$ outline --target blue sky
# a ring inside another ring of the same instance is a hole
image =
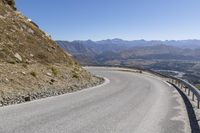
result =
[[[53,39],[58,40],[88,40],[86,39],[96,40],[119,38],[129,40],[145,39],[148,40],[165,40],[196,39],[200,39],[200,0],[16,0],[17,7],[22,13],[30,18],[35,22],[45,31],[52,35]]]

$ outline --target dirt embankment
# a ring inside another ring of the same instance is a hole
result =
[[[36,99],[65,93],[74,91],[99,84],[103,82],[103,78],[99,78],[89,73],[78,65],[77,63],[54,42],[48,34],[39,29],[38,25],[30,20],[30,19],[24,16],[18,11],[16,10],[14,0],[0,0],[0,106],[28,101]]]

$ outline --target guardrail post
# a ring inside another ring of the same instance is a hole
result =
[[[188,89],[188,96],[190,96],[190,89]]]
[[[194,93],[192,93],[192,101],[194,101]]]
[[[182,92],[186,93],[184,94],[189,96],[192,95],[192,101],[196,101],[195,102],[197,101],[197,108],[200,109],[200,94],[196,87],[191,84],[187,81],[182,79],[171,76],[168,76],[160,74],[161,76],[165,77],[168,82],[172,84],[181,89],[183,89],[180,91],[184,91]],[[188,93],[187,91],[188,89]],[[155,75],[155,72],[154,73]]]

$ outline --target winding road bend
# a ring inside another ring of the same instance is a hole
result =
[[[14,105],[0,108],[0,133],[190,133],[191,131],[189,125],[186,109],[181,97],[175,88],[158,78],[149,76],[146,74],[142,74],[131,72],[113,70],[112,68],[98,68],[92,67],[87,69],[93,73],[107,78],[107,81],[103,85],[73,93],[34,101],[17,105]]]

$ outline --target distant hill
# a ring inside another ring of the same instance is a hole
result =
[[[73,57],[78,62],[83,65],[98,65],[121,66],[125,66],[141,68],[150,69],[156,70],[164,72],[166,71],[167,74],[172,74],[173,76],[177,74],[177,72],[183,73],[181,77],[187,80],[193,84],[198,86],[200,83],[200,40],[185,40],[173,41],[175,40],[167,41],[162,41],[156,40],[152,41],[140,40],[130,41],[126,41],[119,39],[106,39],[108,40],[96,41],[90,41],[92,40],[84,41],[75,41],[71,42],[63,41],[56,41],[66,51],[70,53]]]
[[[71,42],[65,41],[57,41],[58,45],[59,45],[66,51],[73,55],[76,60],[80,63],[84,65],[91,64],[103,64],[112,60],[127,60],[132,59],[165,60],[200,60],[200,40],[188,40],[172,41],[174,40],[168,41],[147,41],[143,40],[127,41],[119,39],[106,39],[108,40],[96,41],[90,41],[92,40],[84,41],[75,41]],[[81,57],[85,57],[83,61]]]

